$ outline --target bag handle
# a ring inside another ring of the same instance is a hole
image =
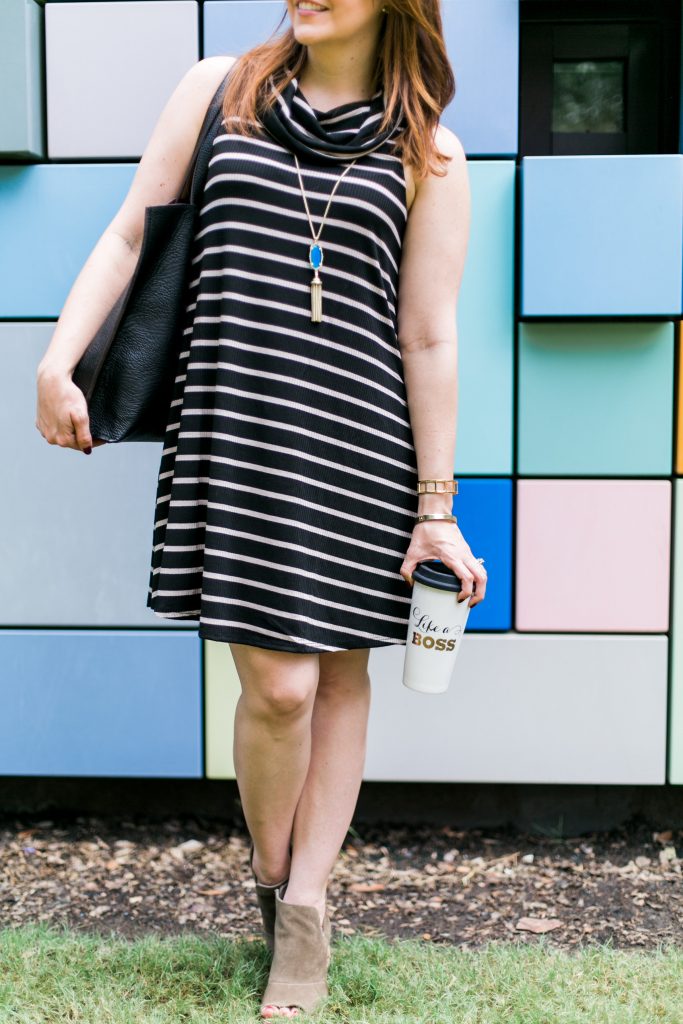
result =
[[[215,132],[212,131],[215,122],[220,119],[220,114],[225,86],[232,70],[233,65],[217,89],[206,112],[202,126],[197,139],[192,157],[189,165],[178,197],[177,202],[195,202],[200,189],[203,185],[203,178],[208,168],[208,162]]]

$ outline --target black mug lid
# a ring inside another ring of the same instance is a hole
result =
[[[415,568],[412,574],[413,580],[438,589],[457,592],[462,591],[462,583],[460,579],[449,566],[438,560],[420,562]]]

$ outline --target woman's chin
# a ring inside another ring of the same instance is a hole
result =
[[[311,23],[307,23],[302,20],[293,25],[293,30],[296,41],[304,44],[326,40],[333,37],[328,28],[327,32],[322,26],[317,26]]]

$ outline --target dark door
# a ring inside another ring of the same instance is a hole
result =
[[[601,0],[520,0],[520,155],[622,154],[678,152],[679,114],[681,98],[681,0]]]

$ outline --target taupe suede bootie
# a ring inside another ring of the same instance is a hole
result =
[[[261,1010],[270,1003],[279,1006],[297,1006],[306,1013],[314,1010],[328,995],[327,972],[331,957],[331,924],[327,909],[322,926],[318,909],[314,906],[289,903],[282,899],[286,888],[285,884],[276,890],[275,949],[267,985],[261,1001]]]
[[[281,886],[286,885],[288,878],[278,883],[266,884],[259,882],[253,867],[254,844],[252,840],[250,844],[249,857],[249,863],[255,882],[255,889],[263,923],[263,937],[269,950],[272,954],[274,950],[275,904],[275,892]]]

